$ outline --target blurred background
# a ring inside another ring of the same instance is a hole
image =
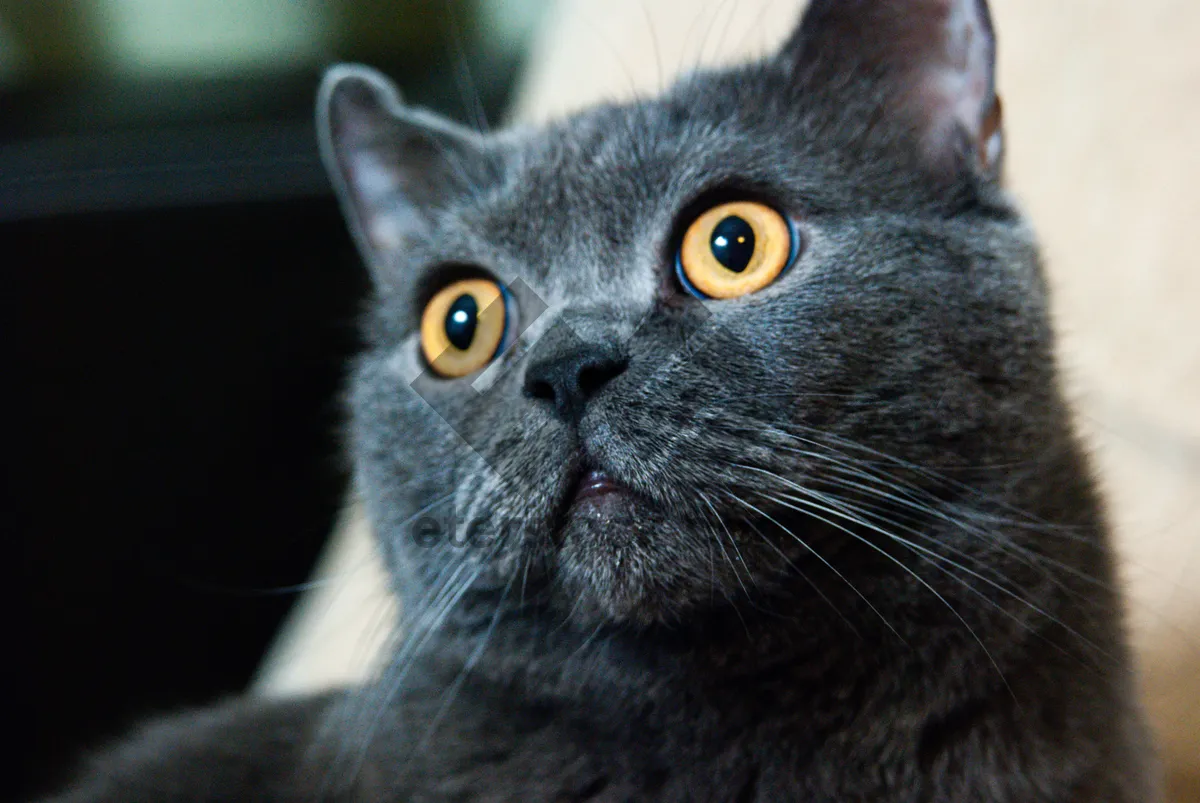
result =
[[[365,283],[319,164],[311,119],[319,70],[338,59],[371,62],[395,77],[410,100],[479,127],[498,118],[544,3],[533,0],[0,0],[0,258],[4,279],[6,364],[17,368],[3,383],[16,401],[7,427],[4,544],[19,554],[9,585],[20,612],[4,728],[16,737],[0,799],[24,799],[43,788],[75,754],[147,714],[243,690],[296,596],[286,588],[305,582],[342,502],[347,476],[339,454],[339,390]]]

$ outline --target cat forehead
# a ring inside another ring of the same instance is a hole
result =
[[[588,256],[667,237],[675,214],[701,193],[733,179],[747,186],[809,184],[796,168],[796,152],[803,150],[800,142],[788,142],[766,130],[772,123],[747,119],[732,102],[713,102],[723,93],[733,93],[716,77],[681,87],[663,97],[626,104],[595,107],[544,128],[512,133],[495,142],[505,178],[459,211],[487,242],[529,255],[532,250],[550,262],[563,255]]]
[[[913,168],[901,145],[895,151],[861,148],[861,121],[872,114],[874,98],[846,98],[825,86],[805,87],[779,66],[768,63],[687,76],[661,97],[597,106],[545,127],[508,132],[492,139],[493,155],[502,166],[495,184],[468,199],[450,215],[454,227],[481,249],[507,253],[523,274],[544,280],[569,274],[573,280],[594,276],[606,283],[645,275],[648,263],[661,264],[672,234],[679,234],[680,215],[710,190],[731,190],[763,195],[797,217],[810,212],[857,215],[885,212],[903,215],[945,210],[953,195]],[[892,123],[880,119],[880,129]]]
[[[594,107],[546,127],[512,134],[498,143],[506,181],[488,197],[490,212],[540,217],[571,215],[582,229],[621,223],[667,201],[677,203],[724,181],[804,196],[815,207],[851,209],[884,201],[897,208],[928,203],[933,188],[910,165],[897,138],[896,153],[861,148],[863,118],[877,118],[874,98],[843,97],[826,86],[805,87],[781,69],[769,64],[689,75],[661,97]],[[874,128],[904,127],[898,120],[874,119]]]

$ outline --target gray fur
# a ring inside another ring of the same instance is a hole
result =
[[[689,76],[659,99],[594,108],[546,128],[479,136],[402,106],[386,80],[364,68],[341,68],[324,83],[321,99],[322,147],[378,290],[349,392],[356,482],[389,562],[410,634],[377,684],[320,701],[239,707],[164,724],[151,740],[174,750],[121,748],[69,800],[144,800],[1013,801],[1140,803],[1157,799],[1152,757],[1137,701],[1104,516],[1061,395],[1037,245],[998,179],[999,155],[980,122],[992,100],[991,27],[982,0],[818,0],[783,52],[761,64]],[[671,263],[681,229],[707,197],[763,198],[794,217],[805,244],[796,264],[774,285],[743,299],[704,303],[681,293]],[[478,378],[444,381],[425,369],[415,335],[425,299],[464,268],[514,286],[522,337]],[[625,367],[569,416],[526,392],[527,375],[582,351],[607,354]],[[987,70],[950,112],[922,101],[926,71],[959,62]],[[583,465],[602,467],[631,493],[581,514],[569,504]],[[251,766],[223,789],[180,782],[231,751]],[[973,36],[939,40],[944,14],[966,14]]]

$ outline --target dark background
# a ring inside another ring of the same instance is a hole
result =
[[[0,2],[0,23],[28,44],[25,63],[40,67],[0,86],[0,263],[3,267],[5,364],[16,369],[2,384],[15,399],[7,416],[5,543],[18,551],[9,591],[17,597],[15,633],[5,641],[15,675],[5,687],[13,700],[4,722],[12,745],[2,797],[23,800],[61,779],[84,747],[94,746],[148,713],[211,700],[243,689],[296,596],[286,588],[304,582],[333,525],[347,484],[340,451],[340,386],[357,338],[356,318],[367,283],[320,168],[311,123],[313,93],[323,64],[311,63],[232,74],[203,70],[131,76],[96,70],[60,39],[71,34],[84,55],[91,35],[84,23],[40,18],[26,7]],[[498,116],[516,71],[519,49],[487,46],[489,32],[473,19],[473,3],[417,3],[429,15],[396,21],[381,3],[360,3],[321,62],[347,58],[372,62],[397,78],[408,99],[466,121]],[[411,42],[413,26],[421,27],[423,48],[391,47],[388,30]]]

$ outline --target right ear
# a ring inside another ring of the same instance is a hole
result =
[[[1003,153],[1002,110],[995,86],[996,41],[987,0],[811,0],[800,25],[780,55],[810,80],[847,88],[877,100],[883,113],[904,119],[918,135],[925,165],[939,174],[953,174],[965,168],[994,179],[1000,176]],[[847,77],[863,78],[867,88],[848,86]]]
[[[479,135],[430,112],[405,106],[395,85],[381,73],[366,66],[346,64],[329,68],[320,85],[317,103],[317,131],[321,157],[358,248],[378,281],[392,273],[408,242],[428,231],[432,213],[456,196],[470,190],[484,158]]]

